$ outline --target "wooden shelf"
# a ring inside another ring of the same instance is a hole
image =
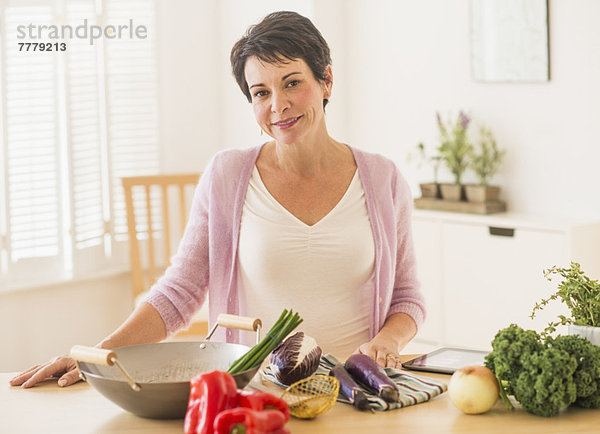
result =
[[[422,209],[465,213],[478,214],[487,214],[498,213],[506,211],[506,203],[502,201],[491,201],[482,203],[478,203],[463,201],[455,201],[430,198],[418,198],[414,200],[415,208]]]

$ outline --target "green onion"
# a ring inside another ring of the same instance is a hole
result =
[[[233,363],[227,372],[232,375],[260,366],[264,359],[303,321],[299,315],[291,310],[284,309],[278,320],[258,344],[252,348],[245,354],[235,361]]]

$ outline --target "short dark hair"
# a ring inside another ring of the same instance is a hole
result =
[[[249,57],[255,56],[261,61],[269,63],[285,63],[290,60],[300,59],[304,60],[311,70],[315,78],[320,81],[327,82],[331,79],[325,73],[327,66],[331,64],[330,50],[327,43],[319,31],[309,19],[295,12],[279,11],[267,15],[260,23],[250,26],[243,37],[233,45],[230,58],[233,74],[241,90],[250,103],[252,99],[244,72],[246,61]],[[327,104],[328,100],[324,98],[323,107]]]

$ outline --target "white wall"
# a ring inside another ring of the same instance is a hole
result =
[[[0,372],[20,371],[36,363],[40,363],[60,354],[66,354],[74,344],[94,345],[117,327],[128,315],[131,310],[131,285],[128,273],[122,273],[109,278],[59,284],[32,289],[4,292],[0,294],[0,345],[3,349],[0,359]]]
[[[216,68],[217,46],[216,42],[217,24],[215,20],[217,11],[217,0],[181,0],[173,1],[157,0],[158,53],[159,63],[161,134],[163,171],[173,173],[196,172],[201,170],[213,154],[221,148],[219,129],[217,127],[220,117],[220,110],[218,90],[221,82],[220,71]]]

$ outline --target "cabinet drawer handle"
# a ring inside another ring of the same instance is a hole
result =
[[[489,226],[489,233],[490,235],[507,237],[514,237],[514,232],[515,232],[514,228],[510,228],[496,227]]]

